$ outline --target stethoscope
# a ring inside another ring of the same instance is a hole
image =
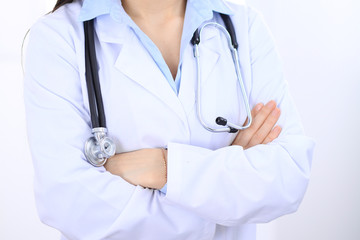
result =
[[[233,24],[229,16],[224,14],[219,14],[224,22],[225,27],[215,22],[206,23],[199,29],[194,32],[191,42],[194,47],[194,56],[196,60],[197,70],[197,112],[198,118],[202,126],[209,131],[219,133],[226,132],[233,133],[248,128],[252,122],[251,112],[247,95],[245,89],[240,70],[240,64],[238,56],[238,45]],[[215,26],[225,34],[231,51],[236,71],[237,78],[239,83],[248,119],[246,126],[240,126],[230,122],[225,118],[220,116],[215,119],[216,124],[225,127],[217,128],[213,128],[208,125],[202,116],[201,105],[201,82],[200,59],[199,47],[201,34],[204,29],[209,26]],[[113,140],[107,136],[106,120],[105,115],[99,79],[98,72],[94,36],[94,26],[93,19],[84,22],[85,46],[85,59],[86,79],[89,103],[93,136],[88,139],[85,144],[85,155],[89,163],[97,167],[103,166],[109,157],[115,156],[116,146]]]

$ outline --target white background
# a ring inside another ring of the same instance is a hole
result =
[[[283,217],[269,224],[260,225],[258,232],[258,240],[360,240],[360,148],[359,144],[360,130],[360,0],[248,0],[248,2],[262,12],[275,37],[279,50],[283,58],[285,73],[308,135],[314,138],[317,143],[311,179],[307,194],[298,212],[292,215]],[[22,39],[26,31],[37,18],[50,10],[55,1],[51,0],[22,0],[10,1],[0,0],[0,137],[1,158],[0,185],[0,239],[12,240],[25,239],[50,240],[59,238],[58,232],[42,224],[37,217],[32,187],[33,169],[26,140],[24,111],[22,95],[22,76],[20,64],[20,51]]]

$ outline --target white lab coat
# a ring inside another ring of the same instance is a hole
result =
[[[122,24],[105,15],[98,17],[95,28],[98,38],[96,44],[102,90],[109,133],[115,140],[118,153],[147,148],[168,147],[168,186],[166,195],[159,191],[131,185],[119,177],[106,172],[104,168],[96,168],[87,163],[83,150],[85,141],[91,136],[90,120],[85,79],[83,26],[77,17],[81,7],[78,1],[39,20],[32,28],[27,52],[26,73],[24,85],[28,135],[35,171],[35,191],[38,213],[43,222],[61,231],[64,239],[104,239],[197,240],[201,239],[242,240],[255,240],[255,224],[267,222],[285,214],[296,211],[304,195],[308,182],[314,142],[305,136],[283,75],[281,64],[271,36],[258,13],[244,4],[227,3],[237,13],[232,17],[238,38],[242,73],[251,106],[274,99],[282,111],[278,124],[284,128],[279,138],[267,145],[259,145],[246,150],[239,146],[229,146],[236,134],[209,132],[201,126],[196,114],[196,66],[191,43],[185,48],[180,91],[177,97],[166,79],[132,31]],[[214,119],[218,116],[223,116],[236,123],[243,124],[246,116],[231,56],[225,39],[217,29],[208,29],[204,31],[200,47],[202,79],[202,108],[204,117],[210,126],[215,126]]]

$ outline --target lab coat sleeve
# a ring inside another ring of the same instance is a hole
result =
[[[261,102],[265,103],[272,99],[276,101],[282,112],[278,123],[283,129],[281,135],[271,143],[265,145],[261,144],[245,150],[240,146],[230,146],[214,150],[173,142],[168,144],[168,174],[167,201],[195,212],[204,218],[222,225],[229,226],[247,223],[261,223],[270,221],[280,216],[296,211],[304,196],[308,183],[313,152],[314,144],[313,140],[305,136],[298,115],[284,79],[280,60],[270,33],[260,16],[249,8],[249,40],[252,77],[251,81],[250,102],[252,106]]]
[[[35,173],[35,195],[38,213],[42,222],[57,229],[69,239],[145,239],[152,232],[152,239],[167,239],[174,234],[177,223],[167,219],[176,219],[172,214],[189,218],[184,227],[203,229],[206,221],[191,213],[186,214],[183,210],[179,211],[170,206],[162,206],[162,193],[129,184],[121,178],[111,174],[103,168],[96,168],[87,163],[83,152],[85,141],[91,136],[90,119],[89,114],[84,105],[79,74],[78,60],[75,53],[75,45],[70,36],[75,35],[83,29],[65,29],[54,24],[48,24],[48,21],[39,21],[31,30],[26,59],[26,72],[24,80],[24,95],[27,123],[28,139],[31,151]],[[164,230],[157,228],[158,225],[165,226]]]

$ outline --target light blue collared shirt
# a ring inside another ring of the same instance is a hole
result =
[[[84,0],[82,8],[79,17],[79,21],[86,21],[97,17],[101,15],[110,14],[114,20],[126,23],[135,33],[141,42],[147,50],[165,77],[175,93],[177,95],[180,87],[183,52],[190,41],[196,29],[200,27],[204,22],[213,19],[213,12],[217,12],[227,14],[234,14],[222,0],[187,0],[186,9],[184,22],[181,42],[179,63],[175,80],[174,80],[170,70],[157,46],[153,42],[136,24],[128,15],[123,8],[120,0]],[[160,191],[166,194],[167,190],[167,184]]]
[[[167,80],[175,93],[178,94],[181,80],[181,74],[182,58],[184,50],[190,41],[196,29],[204,22],[213,18],[213,12],[218,12],[228,14],[232,14],[231,10],[228,7],[222,0],[187,0],[185,17],[181,41],[180,56],[179,63],[175,80],[174,80],[169,68],[166,63],[159,49],[152,41],[135,23],[127,14],[122,7],[120,0],[84,0],[82,9],[79,16],[79,21],[84,21],[95,18],[101,15],[110,14],[115,20],[124,22],[130,26],[149,53]]]

